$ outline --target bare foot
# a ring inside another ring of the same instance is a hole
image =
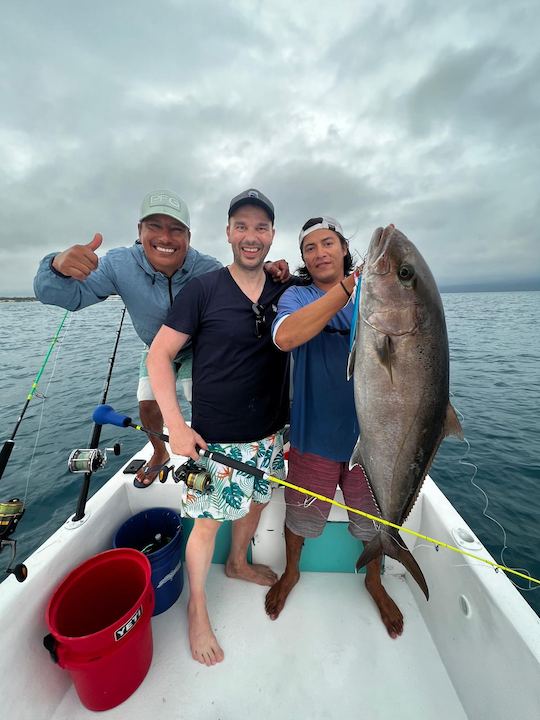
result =
[[[268,615],[272,620],[277,619],[285,604],[287,598],[289,594],[298,581],[300,576],[299,571],[294,574],[283,574],[279,581],[276,582],[267,593],[265,603],[265,608]]]
[[[390,636],[394,639],[401,635],[403,631],[403,615],[396,604],[386,591],[381,582],[371,581],[366,578],[365,584],[368,591],[372,597],[379,610],[383,622]]]
[[[148,468],[158,468],[170,459],[165,447],[162,452],[155,451],[148,463],[147,463],[137,472],[135,480],[140,484],[147,486],[151,485],[158,475],[159,469],[152,470],[148,472]]]
[[[269,567],[259,564],[249,564],[246,562],[240,565],[227,561],[225,568],[226,575],[231,578],[244,580],[265,586],[272,586],[277,580],[277,575]]]
[[[188,606],[189,639],[193,659],[208,666],[214,665],[220,662],[224,659],[224,654],[211,628],[210,622],[206,606],[196,606],[191,601]]]

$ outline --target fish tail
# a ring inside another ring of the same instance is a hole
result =
[[[356,570],[359,571],[364,566],[384,554],[382,540],[382,536],[379,532],[375,537],[364,545],[364,548],[362,553],[358,559],[356,565]]]
[[[427,600],[429,600],[429,592],[427,584],[423,574],[417,562],[402,540],[397,531],[386,532],[382,537],[382,543],[385,554],[400,562],[409,572],[417,583],[420,588],[423,592]]]
[[[396,530],[392,531],[386,531],[377,535],[365,545],[364,550],[356,564],[357,571],[366,564],[384,554],[398,561],[408,570],[423,592],[427,601],[429,598],[429,592],[427,584],[423,574],[418,564],[413,556],[404,544]]]

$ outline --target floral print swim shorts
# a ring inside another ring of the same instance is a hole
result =
[[[270,500],[272,482],[226,466],[208,458],[202,458],[199,462],[201,466],[205,465],[212,478],[212,484],[209,492],[202,492],[184,487],[182,502],[184,514],[191,518],[207,518],[222,521],[240,519],[248,513],[251,500],[264,504]],[[283,432],[279,431],[261,440],[245,443],[208,443],[209,450],[224,454],[236,460],[260,469],[273,476],[283,479],[285,474],[283,451]]]

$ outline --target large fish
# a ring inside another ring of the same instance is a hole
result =
[[[355,402],[360,428],[360,436],[351,457],[350,466],[362,465],[383,518],[401,526],[410,513],[440,443],[447,434],[462,435],[461,426],[449,401],[449,358],[447,334],[442,301],[430,269],[417,249],[403,233],[391,226],[374,231],[363,268],[359,310],[356,323],[355,338],[349,361],[348,376],[354,375]],[[366,546],[357,563],[357,569],[383,554],[396,559],[408,569],[428,599],[429,591],[421,569],[395,529],[381,525],[378,534]]]

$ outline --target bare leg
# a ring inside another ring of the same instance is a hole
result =
[[[286,556],[286,566],[285,571],[281,578],[273,585],[266,595],[265,608],[267,613],[272,620],[277,619],[285,604],[287,597],[300,578],[299,564],[304,538],[295,534],[285,526]]]
[[[188,607],[189,638],[192,655],[195,660],[208,666],[214,665],[224,659],[224,654],[212,630],[207,609],[205,589],[206,581],[214,549],[216,534],[219,528],[219,522],[209,519],[196,519],[186,547],[186,564],[190,587],[190,595]]]
[[[372,597],[379,610],[382,620],[390,636],[395,639],[403,633],[403,616],[397,605],[388,594],[382,584],[381,575],[381,558],[379,557],[369,562],[366,567],[366,577],[365,582],[366,588]]]
[[[265,505],[252,501],[247,515],[241,519],[233,521],[231,549],[225,568],[226,576],[237,579],[241,579],[263,585],[270,586],[274,584],[278,576],[267,566],[256,564],[247,564],[247,550],[258,525],[260,517]]]
[[[163,428],[163,420],[158,403],[154,400],[145,400],[139,402],[139,413],[142,425],[157,432],[162,432]],[[154,448],[154,452],[150,460],[147,464],[148,467],[157,466],[164,464],[170,459],[164,442],[153,436],[149,436],[151,442]],[[148,486],[157,478],[158,471],[145,474],[142,468],[136,475],[137,480]]]

